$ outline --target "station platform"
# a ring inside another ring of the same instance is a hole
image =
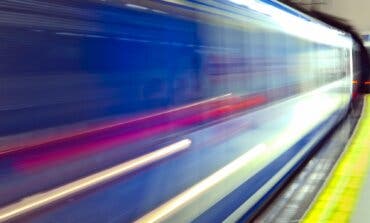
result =
[[[282,191],[267,207],[260,215],[255,218],[254,222],[302,222],[306,223],[317,222],[352,222],[356,223],[367,222],[370,217],[369,207],[370,201],[370,96],[366,95],[354,111],[338,128],[318,152],[302,169],[302,170]],[[343,141],[348,143],[343,145]]]

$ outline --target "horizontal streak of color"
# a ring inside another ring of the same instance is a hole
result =
[[[137,158],[102,171],[54,189],[27,197],[19,202],[12,204],[0,209],[0,222],[5,221],[18,216],[35,210],[76,194],[101,184],[112,180],[155,162],[174,154],[186,149],[191,145],[191,139],[185,139],[155,151]]]

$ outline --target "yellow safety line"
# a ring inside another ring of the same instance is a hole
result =
[[[349,222],[357,201],[365,179],[369,173],[370,149],[370,96],[365,96],[364,109],[356,130],[350,141],[346,150],[341,157],[330,176],[325,187],[321,191],[301,222],[307,223],[326,222],[333,222],[337,223],[342,222]]]

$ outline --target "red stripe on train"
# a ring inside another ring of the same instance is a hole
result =
[[[56,165],[63,162],[74,159],[78,159],[84,156],[103,151],[106,149],[121,145],[127,144],[150,137],[154,137],[160,134],[166,134],[183,129],[183,128],[224,117],[226,117],[232,114],[243,111],[267,102],[267,97],[258,95],[246,98],[240,98],[234,97],[233,100],[228,100],[218,107],[211,106],[211,109],[204,111],[199,111],[193,114],[193,112],[189,115],[185,117],[181,117],[175,120],[171,120],[170,117],[167,117],[169,121],[159,124],[155,124],[151,127],[147,127],[139,131],[136,131],[119,134],[112,137],[95,140],[92,138],[89,142],[78,144],[77,142],[75,145],[53,151],[46,151],[40,154],[38,154],[27,156],[15,163],[15,168],[23,170],[32,170],[44,167],[50,165]],[[152,119],[147,119],[144,126],[150,126]],[[143,124],[142,122],[137,122],[138,125]],[[171,114],[167,114],[167,116],[171,116]]]

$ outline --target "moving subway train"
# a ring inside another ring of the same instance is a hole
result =
[[[352,80],[360,71],[357,46],[349,34],[273,0],[217,0],[213,1],[181,0],[75,0],[71,1],[53,0],[5,0],[0,2],[0,76],[1,80],[0,121],[1,146],[0,155],[0,221],[23,220],[34,222],[183,222],[232,222],[249,220],[255,212],[281,185],[312,151],[315,146],[347,113],[353,93]]]

